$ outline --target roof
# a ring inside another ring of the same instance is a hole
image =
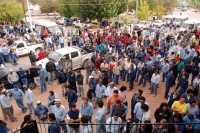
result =
[[[57,52],[63,55],[67,53],[74,52],[74,51],[78,51],[79,50],[75,47],[65,47],[67,48],[62,48],[55,51],[56,52]]]
[[[56,26],[57,24],[54,22],[49,21],[40,19],[41,20],[34,20],[34,24],[45,26],[49,26],[48,27],[52,26]]]
[[[188,20],[183,23],[190,24],[200,24],[200,20],[192,19],[190,20]]]
[[[29,68],[30,67],[22,64],[17,64],[19,65],[14,65],[10,66],[0,69],[0,78],[4,77],[4,76],[8,75],[10,69],[11,69],[16,72],[18,72],[20,67],[24,68],[22,69],[24,70],[28,70]]]

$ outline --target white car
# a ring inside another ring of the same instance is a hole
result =
[[[91,28],[92,26],[92,24],[82,23],[81,20],[76,20],[78,21],[74,21],[72,25],[74,27],[87,28]]]
[[[156,20],[151,24],[157,27],[162,27],[165,23],[161,20]]]
[[[150,27],[151,23],[148,21],[140,21],[139,23],[135,24],[134,28],[135,30],[148,29]]]
[[[76,69],[83,67],[86,68],[87,60],[91,58],[92,56],[92,52],[88,52],[85,50],[81,48],[73,46],[74,47],[68,47],[59,49],[55,51],[52,51],[48,56],[48,58],[45,58],[36,62],[36,66],[37,65],[41,64],[44,69],[46,65],[46,63],[50,60],[48,59],[52,59],[55,64],[57,65],[59,61],[63,62],[63,60],[65,65],[68,69],[68,67],[72,67],[73,70]]]

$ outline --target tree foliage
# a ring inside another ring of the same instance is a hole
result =
[[[126,4],[124,0],[86,0],[83,1],[79,0],[60,0],[63,5],[61,3],[61,6],[59,10],[60,13],[64,16],[70,17],[76,15],[74,16],[78,16],[84,19],[87,19],[85,18],[92,20],[92,19],[96,19],[100,20],[104,18],[109,18],[117,15],[125,11],[126,7]]]
[[[146,0],[140,0],[139,3],[138,10],[138,14],[137,15],[139,20],[146,20],[150,17],[151,13],[151,11],[148,4],[147,4]]]
[[[153,15],[157,16],[158,19],[161,19],[165,12],[165,10],[164,6],[159,4],[160,3],[156,3],[156,5],[152,10]]]
[[[40,9],[42,13],[49,13],[54,12],[58,10],[58,0],[36,0],[36,2],[40,5]]]
[[[9,22],[17,22],[24,17],[24,15],[23,8],[21,3],[17,2],[14,0],[0,0],[0,20],[1,20]]]

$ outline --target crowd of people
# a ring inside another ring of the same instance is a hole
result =
[[[200,110],[200,102],[199,85],[200,81],[199,68],[199,60],[200,28],[193,33],[191,31],[179,32],[164,26],[160,28],[153,26],[146,30],[141,30],[135,31],[132,26],[128,26],[123,30],[117,27],[111,27],[93,32],[86,29],[77,28],[76,31],[71,30],[63,31],[63,35],[56,35],[47,31],[42,31],[39,37],[45,40],[45,51],[42,50],[36,55],[33,50],[29,57],[32,65],[29,71],[32,75],[37,86],[40,87],[40,93],[47,91],[49,86],[54,85],[54,75],[57,71],[58,81],[61,89],[60,93],[68,100],[68,112],[58,96],[53,90],[49,91],[48,100],[48,105],[44,105],[41,101],[37,101],[37,107],[34,106],[34,96],[32,90],[28,89],[27,82],[23,81],[22,84],[18,81],[22,78],[11,70],[7,80],[12,84],[14,84],[13,88],[5,88],[3,83],[1,83],[1,92],[0,101],[5,120],[8,116],[13,123],[17,121],[14,115],[14,110],[10,101],[10,93],[24,114],[28,109],[30,114],[25,116],[21,127],[24,133],[32,132],[36,133],[32,118],[33,114],[40,120],[48,119],[50,123],[48,130],[49,133],[60,133],[61,129],[66,133],[79,132],[88,133],[92,132],[103,133],[105,132],[112,133],[126,132],[127,128],[121,124],[127,122],[126,114],[131,111],[131,123],[140,123],[145,125],[131,125],[131,132],[151,133],[150,132],[158,133],[165,132],[198,133],[200,130]],[[92,58],[87,61],[85,75],[79,70],[75,72],[72,68],[64,68],[61,61],[56,65],[50,58],[44,69],[40,63],[37,67],[35,63],[37,59],[43,59],[46,55],[46,50],[55,50],[54,46],[62,48],[67,45],[75,45],[79,47],[84,47],[93,52]],[[1,66],[4,64],[3,59],[7,59],[5,44],[9,45],[9,41],[5,42],[8,38],[10,33],[16,37],[22,30],[24,36],[29,39],[28,35],[33,33],[38,34],[37,30],[31,31],[25,27],[21,26],[11,26],[1,23],[1,45],[3,44],[2,52],[0,51]],[[143,88],[147,86],[149,89],[149,94],[157,98],[160,82],[165,82],[165,93],[161,94],[168,102],[162,102],[154,114],[157,125],[153,127],[151,124],[153,119],[150,113],[151,108],[143,93],[144,89],[137,89],[135,86]],[[126,91],[133,93],[133,88],[135,92],[132,97],[131,101],[127,101]],[[6,130],[6,126],[5,122],[1,121],[0,130]],[[79,110],[76,104],[78,100],[83,100]],[[89,125],[95,122],[101,125],[97,125],[94,132],[94,125]],[[169,126],[165,123],[175,123]],[[132,110],[127,110],[129,105]],[[119,85],[122,81],[125,85]],[[95,120],[91,119],[95,114]],[[96,114],[93,113],[97,107]],[[9,56],[12,60],[15,57]],[[48,81],[46,86],[46,76]],[[63,40],[67,39],[67,43]]]

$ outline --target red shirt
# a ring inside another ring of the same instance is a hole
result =
[[[46,52],[43,51],[39,52],[38,57],[40,60],[44,58],[45,58],[45,53]]]

